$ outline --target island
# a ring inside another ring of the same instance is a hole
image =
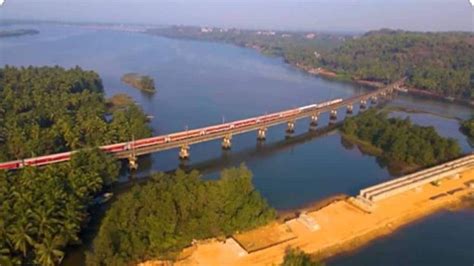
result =
[[[0,30],[0,38],[13,37],[17,37],[25,35],[32,35],[39,34],[39,32],[38,30],[30,29],[16,29],[14,30]]]
[[[138,73],[128,73],[124,75],[123,75],[121,79],[124,83],[141,90],[147,92],[152,93],[156,92],[154,81],[150,76],[137,74]]]
[[[462,154],[461,149],[458,143],[454,139],[441,137],[433,127],[425,127],[413,124],[409,118],[404,119],[396,118],[389,118],[388,114],[372,109],[356,116],[346,119],[341,128],[344,140],[356,145],[365,153],[377,156],[383,164],[388,165],[391,172],[397,174],[403,174],[426,167],[435,165],[456,158]]]

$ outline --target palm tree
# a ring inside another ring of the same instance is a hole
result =
[[[50,233],[54,226],[52,225],[60,223],[59,220],[53,217],[53,213],[55,212],[55,208],[51,206],[47,208],[43,206],[42,206],[36,210],[32,211],[31,217],[35,220],[35,223],[38,228],[38,236],[42,236]]]
[[[48,236],[43,239],[42,243],[35,245],[35,251],[36,255],[35,262],[41,265],[46,266],[54,265],[59,264],[62,260],[64,256],[64,252],[59,249],[63,246],[60,238]]]
[[[33,228],[31,224],[26,222],[20,222],[12,225],[8,233],[8,238],[12,244],[15,250],[21,252],[25,258],[29,247],[35,244],[32,236],[34,232],[33,233]]]

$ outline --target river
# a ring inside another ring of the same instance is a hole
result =
[[[340,97],[345,98],[366,90],[360,86],[327,80],[304,73],[286,64],[279,58],[266,57],[253,50],[225,44],[170,39],[136,33],[80,28],[76,26],[65,26],[45,24],[20,26],[38,29],[41,33],[37,35],[0,39],[0,65],[60,65],[66,67],[78,66],[98,72],[102,77],[107,97],[121,92],[131,95],[147,114],[154,116],[151,123],[156,134],[161,134],[243,118]],[[254,185],[273,207],[282,210],[296,208],[338,193],[356,194],[361,188],[393,178],[386,168],[380,165],[374,157],[365,155],[354,148],[350,149],[343,145],[338,131],[316,137],[308,133],[309,121],[303,120],[296,124],[296,134],[301,136],[292,141],[284,141],[284,125],[271,128],[267,134],[267,141],[262,145],[257,144],[255,132],[234,137],[232,151],[222,152],[219,141],[193,145],[188,166],[201,168],[204,178],[216,178],[222,168],[244,163],[254,172]],[[456,138],[465,152],[473,150],[465,136],[459,133],[457,118],[466,119],[474,113],[469,107],[401,95],[388,106],[414,109],[423,113],[410,114],[402,111],[393,112],[394,117],[410,115],[415,123],[435,126],[441,135]],[[169,171],[178,167],[177,150],[172,150],[143,157],[136,178],[143,178],[156,171]],[[129,71],[149,75],[156,80],[157,94],[150,95],[129,87],[120,81],[120,77]],[[435,216],[430,227],[435,233],[450,225],[452,217],[459,217],[459,212]],[[461,214],[466,218],[464,223],[457,221],[456,228],[472,226],[474,213]],[[409,254],[410,250],[398,249],[390,255],[391,260]],[[438,243],[447,249],[459,249],[464,247],[453,244]],[[407,238],[421,251],[424,247],[423,241],[416,245],[416,239]],[[327,114],[320,119],[321,126],[328,123]],[[120,180],[127,182],[129,176],[123,175]],[[358,256],[374,256],[369,252]],[[408,235],[415,234],[415,230],[408,230]],[[339,119],[345,115],[341,109]],[[470,242],[474,241],[474,235],[470,235]],[[348,265],[342,260],[338,265]],[[65,264],[73,263],[71,258]]]

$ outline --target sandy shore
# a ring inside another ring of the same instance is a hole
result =
[[[322,259],[347,251],[355,249],[381,236],[389,234],[402,226],[446,208],[460,204],[465,197],[474,193],[474,189],[467,187],[465,182],[474,181],[474,168],[462,173],[459,179],[444,179],[439,186],[428,184],[413,190],[388,198],[377,203],[376,209],[370,214],[363,211],[346,199],[338,199],[318,210],[307,212],[307,216],[312,221],[316,222],[319,228],[315,230],[297,219],[276,223],[235,236],[227,241],[210,240],[205,243],[198,244],[186,251],[186,258],[175,263],[175,265],[273,265],[281,263],[287,247],[299,248]],[[141,265],[163,265],[158,262],[150,261]],[[269,236],[268,231],[273,231]]]

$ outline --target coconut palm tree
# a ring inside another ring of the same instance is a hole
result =
[[[46,236],[41,243],[35,245],[35,251],[36,255],[35,262],[41,265],[45,266],[49,266],[59,264],[62,260],[64,256],[64,252],[60,251],[63,246],[63,241],[58,237]]]
[[[23,221],[12,225],[9,229],[7,236],[16,251],[20,252],[26,257],[29,247],[35,244],[35,242],[33,239],[33,233],[34,235],[33,227],[30,223]]]

